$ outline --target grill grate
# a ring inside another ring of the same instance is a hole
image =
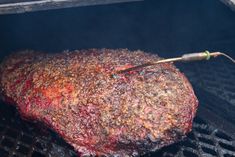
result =
[[[53,132],[46,129],[38,129],[38,123],[37,125],[21,120],[15,107],[2,104],[0,104],[0,156],[3,157],[73,157],[77,156],[72,147],[67,144]],[[225,60],[221,59],[217,59],[216,61],[195,63],[187,63],[187,67],[185,64],[179,64],[178,66],[188,77],[193,84],[196,85],[196,92],[200,101],[199,111],[203,110],[203,106],[221,117],[225,116],[225,120],[233,123],[235,112],[234,106],[235,102],[235,90],[233,85],[235,78],[235,70],[233,66]],[[229,136],[232,134],[226,134],[224,129],[220,130],[218,125],[215,125],[201,119],[212,119],[212,121],[218,121],[206,114],[203,118],[199,113],[194,121],[193,130],[183,141],[164,148],[156,152],[145,155],[145,157],[153,156],[172,157],[235,157],[235,141],[234,136]],[[200,89],[197,93],[197,86],[209,93],[203,93]],[[220,98],[217,101],[216,97]]]
[[[201,87],[207,91],[219,97],[224,100],[228,101],[230,104],[235,106],[235,72],[234,64],[228,60],[224,58],[216,58],[216,59],[209,61],[202,62],[188,63],[179,64],[179,68],[186,74],[192,83],[196,85]]]
[[[67,144],[53,132],[46,130],[38,129],[36,125],[29,122],[24,121],[20,119],[18,114],[14,107],[2,104],[0,106],[0,113],[2,113],[0,116],[0,156],[3,157],[75,157],[76,153],[73,151],[72,147]],[[150,156],[177,157],[200,157],[207,156],[230,157],[235,157],[235,140],[228,135],[224,133],[216,128],[208,124],[199,118],[195,118],[193,127],[193,131],[182,141],[176,144],[164,148],[157,152],[145,155],[146,157]]]
[[[9,106],[1,103],[0,108],[0,113],[2,113],[0,116],[0,156],[3,157],[76,157],[76,153],[73,151],[72,147],[67,144],[59,137],[54,133],[44,128],[45,127],[39,128],[37,125],[21,120],[16,110],[13,106]]]
[[[162,149],[158,152],[147,155],[146,156],[154,156],[173,157],[218,157],[235,157],[235,141],[229,136],[221,131],[210,125],[209,125],[204,121],[199,118],[196,118],[193,125],[193,131],[182,141],[176,144],[166,147]]]

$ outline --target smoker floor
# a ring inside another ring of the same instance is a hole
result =
[[[40,129],[37,125],[21,120],[17,112],[13,106],[9,106],[2,103],[0,105],[0,156],[3,157],[75,157],[76,153],[73,151],[72,147],[67,144],[53,132],[46,130]],[[231,157],[235,157],[235,140],[226,134],[197,117],[194,122],[193,130],[184,140],[180,142],[164,148],[159,151],[150,154],[144,155],[146,156],[181,157],[202,157],[206,156]]]

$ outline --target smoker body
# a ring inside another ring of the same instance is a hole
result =
[[[27,49],[31,49],[53,53],[69,49],[108,48],[127,48],[131,50],[138,49],[158,54],[160,56],[165,58],[179,56],[185,53],[190,52],[209,50],[226,52],[233,57],[235,57],[235,13],[219,1],[213,0],[206,1],[201,0],[197,1],[192,0],[188,1],[173,2],[169,0],[163,0],[155,1],[148,1],[76,8],[53,10],[21,14],[0,15],[0,57],[6,56],[11,52]],[[176,63],[176,65],[189,79],[193,86],[199,101],[199,110],[194,122],[193,130],[186,139],[180,142],[164,148],[159,151],[151,153],[152,156],[180,156],[189,157],[194,156],[198,157],[205,156],[235,156],[235,146],[234,142],[235,136],[235,69],[233,64],[224,58],[218,58],[210,61],[206,61],[189,63]],[[21,120],[14,107],[1,103],[0,108],[0,156],[18,156],[37,157],[58,156],[71,157],[77,155],[72,148],[54,133],[50,131],[46,133],[38,130],[35,124]]]

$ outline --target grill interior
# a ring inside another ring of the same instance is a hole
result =
[[[229,132],[234,137],[235,135],[234,130],[235,130],[234,126],[235,122],[235,88],[234,84],[235,76],[235,69],[233,64],[227,60],[223,58],[219,58],[209,62],[191,63],[187,67],[183,64],[179,64],[178,66],[186,75],[192,83],[200,104],[198,115],[210,123],[215,125],[221,129]]]
[[[175,57],[187,52],[192,52],[206,50],[226,52],[233,57],[235,57],[235,13],[223,4],[217,0],[183,0],[179,1],[165,0],[152,0],[148,1],[124,4],[119,4],[95,7],[89,7],[57,10],[15,15],[4,15],[0,16],[0,57],[6,56],[10,52],[23,49],[30,49],[54,52],[61,51],[67,49],[108,48],[117,48],[140,49],[145,51],[156,52],[162,57]],[[198,112],[194,122],[192,132],[182,141],[144,156],[183,157],[235,157],[235,65],[226,59],[221,57],[208,61],[189,63],[177,63],[176,65],[189,79],[193,86],[200,103]],[[13,106],[9,106],[1,102],[0,105],[0,157],[73,157],[77,156],[72,147],[65,143],[58,135],[42,126],[38,125],[22,120]]]
[[[0,122],[0,156],[3,157],[76,157],[76,153],[73,151],[72,147],[67,144],[59,137],[51,131],[44,128],[39,128],[39,126],[25,121],[21,120],[14,107],[10,106],[1,105],[0,108],[1,115]],[[235,142],[233,138],[229,135],[221,130],[209,124],[200,118],[196,116],[193,126],[193,130],[184,140],[180,142],[164,148],[159,151],[144,155],[147,157],[153,156],[174,157],[196,157],[207,156],[230,157],[235,157]]]

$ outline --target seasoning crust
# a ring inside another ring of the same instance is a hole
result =
[[[154,151],[182,139],[187,133],[191,131],[193,119],[196,113],[198,102],[191,85],[185,76],[171,63],[165,63],[134,70],[130,72],[121,74],[115,74],[116,71],[148,62],[155,61],[161,59],[156,55],[140,51],[130,51],[126,49],[119,49],[115,50],[107,49],[90,49],[86,50],[65,51],[61,53],[49,54],[31,51],[27,50],[13,54],[6,58],[4,60],[0,67],[0,86],[3,100],[9,103],[16,105],[22,117],[28,120],[40,122],[51,128],[66,140],[82,156],[99,156],[103,155],[108,156],[139,156],[151,151]]]

